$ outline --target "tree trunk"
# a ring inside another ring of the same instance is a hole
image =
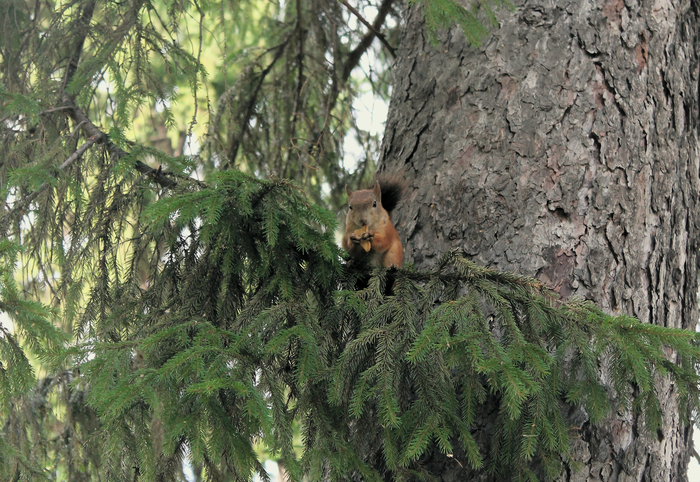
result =
[[[517,11],[499,11],[500,27],[479,47],[469,46],[458,28],[439,35],[439,45],[430,45],[418,8],[407,9],[404,35],[395,67],[395,82],[382,153],[381,170],[403,169],[411,188],[393,216],[405,247],[405,261],[424,269],[449,248],[461,248],[480,263],[540,278],[564,297],[574,295],[592,300],[610,314],[627,314],[657,325],[693,329],[698,319],[697,301],[699,148],[698,137],[698,1],[555,1],[516,1]],[[656,434],[646,433],[632,414],[618,414],[593,428],[582,413],[574,411],[571,421],[582,428],[573,446],[583,471],[567,471],[561,481],[684,481],[692,430],[678,421],[673,386],[660,380],[658,389],[664,414],[664,427]],[[429,464],[446,481],[492,479],[446,458]]]

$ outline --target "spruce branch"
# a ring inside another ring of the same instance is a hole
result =
[[[78,124],[89,138],[94,140],[86,148],[90,147],[93,143],[105,144],[111,156],[117,159],[127,156],[127,152],[115,145],[104,132],[99,129],[77,105],[74,99],[68,92],[68,87],[73,80],[78,68],[94,10],[97,2],[92,0],[83,7],[77,23],[78,33],[73,50],[69,59],[62,88],[62,99],[63,105],[57,108],[64,108],[68,111],[68,115]],[[137,171],[148,176],[163,188],[172,188],[177,184],[168,173],[164,173],[160,167],[156,169],[152,168],[141,161],[137,160],[134,166]]]
[[[267,76],[282,56],[292,36],[290,36],[278,45],[268,50],[267,52],[276,51],[274,57],[265,69],[259,74],[252,92],[247,100],[243,115],[238,122],[238,133],[234,135],[233,139],[228,150],[228,158],[224,168],[230,168],[234,165],[240,145],[244,137],[247,132],[250,121],[254,113],[260,91]]]
[[[368,41],[367,47],[375,35],[378,38],[391,54],[393,58],[396,58],[396,53],[394,48],[389,43],[384,35],[379,30],[390,7],[394,0],[385,0],[380,8],[380,11],[375,19],[374,25],[369,23],[360,13],[360,12],[348,3],[347,0],[339,0],[353,15],[357,17],[359,21],[369,29],[372,37],[366,37],[367,40],[363,39],[360,45]],[[359,55],[360,57],[362,52],[361,51]]]
[[[295,139],[296,135],[296,125],[299,114],[298,110],[300,106],[302,93],[304,84],[304,51],[305,31],[303,27],[303,20],[301,0],[296,0],[296,8],[297,20],[295,28],[298,34],[297,42],[298,42],[296,59],[297,65],[297,77],[294,95],[294,101],[292,110],[291,139]]]
[[[670,345],[687,360],[700,360],[697,334],[644,325],[630,318],[611,318],[582,300],[554,303],[538,280],[479,267],[458,251],[448,252],[431,272],[373,270],[364,289],[336,291],[356,282],[350,266],[342,273],[330,231],[331,215],[311,206],[299,188],[285,180],[262,181],[232,170],[216,173],[210,186],[194,192],[175,192],[151,206],[144,217],[145,231],[166,233],[161,243],[166,247],[147,287],[111,301],[112,318],[126,336],[120,343],[110,342],[108,332],[86,346],[80,373],[91,383],[90,401],[109,428],[128,424],[135,447],[150,440],[153,434],[130,421],[154,417],[154,407],[171,407],[167,420],[158,415],[173,448],[183,436],[197,463],[231,467],[242,474],[261,469],[251,448],[261,437],[275,449],[291,454],[294,420],[302,424],[307,449],[295,472],[299,479],[333,470],[332,480],[353,472],[378,481],[382,475],[362,451],[363,440],[373,436],[382,448],[387,470],[408,475],[420,472],[420,460],[434,448],[449,455],[462,446],[466,462],[476,469],[490,461],[490,470],[522,476],[541,462],[552,475],[561,470],[558,460],[570,461],[569,428],[563,414],[567,403],[582,406],[596,423],[609,409],[627,406],[635,410],[657,410],[652,381],[657,374],[671,377],[681,393],[696,394],[698,377],[692,364],[673,365],[662,349]],[[648,392],[634,404],[611,403],[597,367],[603,353],[614,354],[612,391],[625,391],[632,382]],[[480,415],[484,409],[499,410],[488,453],[483,452]],[[126,450],[145,478],[157,468],[132,447]],[[681,406],[697,407],[697,398],[688,397]],[[658,416],[650,412],[646,427],[653,428]],[[237,447],[234,456],[215,447]],[[386,295],[386,285],[394,281],[394,294]],[[171,460],[171,450],[162,452],[163,460]]]
[[[89,31],[89,26],[93,16],[97,1],[91,0],[84,5],[79,15],[76,26],[77,36],[73,50],[68,60],[68,64],[65,73],[62,89],[64,92],[72,81],[74,76],[77,71],[83,51],[85,41]]]
[[[36,190],[21,197],[13,206],[13,207],[0,218],[0,232],[6,232],[7,224],[17,219],[17,215],[21,216],[25,214],[29,208],[30,204],[50,186],[49,182],[44,182]],[[57,174],[63,172],[77,160],[91,147],[97,143],[103,142],[103,138],[107,136],[103,132],[99,132],[91,136],[74,152],[61,164],[56,168]]]
[[[67,108],[69,115],[77,124],[82,126],[82,129],[87,136],[94,137],[99,144],[105,144],[110,154],[113,158],[118,159],[128,156],[129,154],[111,141],[107,135],[95,125],[83,111],[78,107],[73,99],[68,93],[64,91],[63,96],[63,106]],[[135,160],[134,166],[137,171],[149,177],[163,188],[173,188],[178,183],[173,178],[175,174],[162,171],[161,167],[156,169],[151,167],[139,160]]]

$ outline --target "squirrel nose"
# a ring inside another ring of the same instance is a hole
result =
[[[361,225],[363,226],[368,224],[365,218],[361,218],[360,221]]]

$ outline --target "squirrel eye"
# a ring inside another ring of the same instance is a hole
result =
[[[373,207],[376,207],[377,205],[376,201],[373,202]]]
[[[352,210],[353,209],[351,204],[350,206],[349,204],[349,209]]]

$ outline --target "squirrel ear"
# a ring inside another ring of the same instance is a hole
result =
[[[376,181],[375,185],[373,189],[374,194],[377,201],[381,202],[381,188],[379,182],[380,181]]]
[[[347,184],[346,184],[345,188],[348,198],[352,196],[352,192],[349,188]]]

